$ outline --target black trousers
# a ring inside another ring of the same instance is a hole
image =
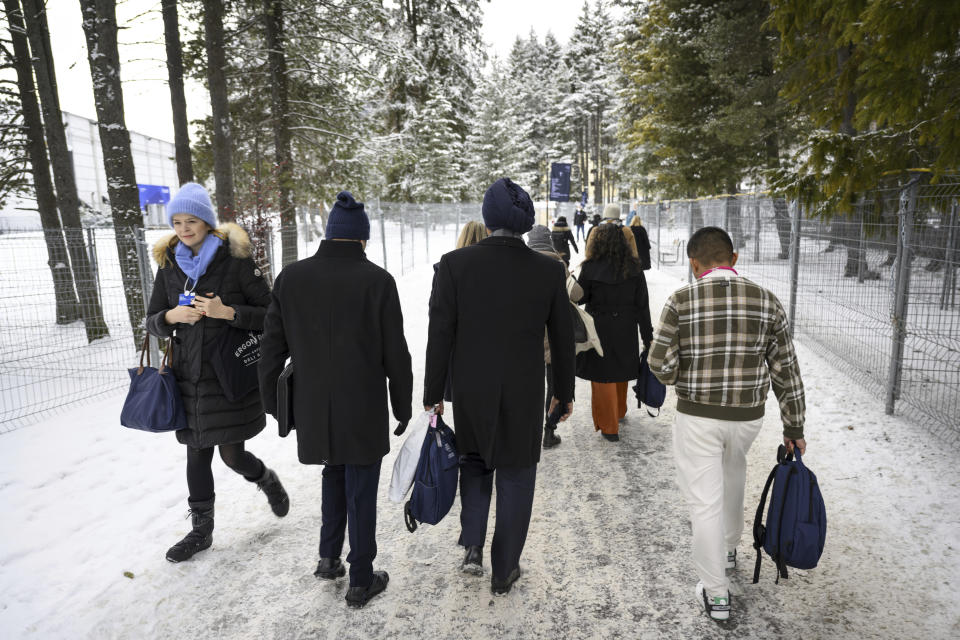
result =
[[[498,580],[505,580],[518,565],[528,532],[533,502],[537,467],[488,469],[480,455],[473,453],[460,456],[461,535],[458,543],[463,546],[484,546],[494,478],[497,490],[496,521],[490,556],[493,575]]]
[[[321,558],[339,558],[342,552],[346,529],[349,533],[350,551],[346,559],[350,566],[350,586],[368,587],[373,580],[373,561],[377,554],[376,536],[377,490],[382,460],[370,465],[325,465],[322,475],[321,529],[320,533],[319,554]]]
[[[205,501],[214,498],[214,482],[212,470],[212,461],[215,447],[200,449],[187,446],[187,481],[191,501]],[[251,453],[245,450],[245,442],[231,444],[219,445],[221,459],[227,466],[250,481],[254,481],[262,476],[265,468],[263,462]]]

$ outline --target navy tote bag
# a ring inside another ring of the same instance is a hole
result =
[[[120,422],[124,427],[153,432],[163,432],[187,428],[187,421],[179,388],[169,364],[173,340],[168,340],[168,346],[159,369],[150,366],[149,335],[145,337],[143,348],[140,355],[140,366],[128,370],[131,380],[127,396],[121,412]],[[148,365],[143,365],[145,354]]]

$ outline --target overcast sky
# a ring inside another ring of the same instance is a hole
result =
[[[127,128],[146,135],[171,141],[173,136],[163,41],[163,28],[159,0],[128,0],[117,3],[118,22],[122,27],[119,37]],[[549,29],[562,45],[567,41],[581,11],[584,0],[480,0],[485,17],[483,35],[491,53],[506,58],[517,35],[526,36],[532,28],[541,39]],[[79,4],[73,0],[49,0],[47,7],[62,109],[95,119],[95,112]],[[188,117],[191,121],[209,113],[208,96],[202,86],[187,82]]]

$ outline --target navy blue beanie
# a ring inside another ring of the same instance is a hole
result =
[[[368,217],[365,212],[363,203],[357,203],[348,191],[341,191],[337,196],[337,200],[330,212],[326,228],[326,239],[343,239],[368,240],[370,236],[370,226]]]
[[[483,199],[482,212],[484,223],[490,230],[506,229],[519,233],[526,233],[533,227],[535,220],[535,213],[532,201],[528,193],[508,178],[501,178],[488,188]]]

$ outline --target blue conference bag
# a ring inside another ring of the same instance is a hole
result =
[[[168,364],[171,353],[173,339],[169,340],[167,349],[159,369],[150,366],[150,357],[148,347],[149,336],[146,336],[141,354],[139,367],[128,369],[131,381],[121,413],[120,422],[125,427],[152,432],[162,432],[183,429],[188,427],[184,406],[177,382]],[[145,354],[148,365],[143,365]]]
[[[454,432],[444,424],[440,416],[433,416],[425,436],[415,474],[411,496],[405,506],[405,519],[408,530],[414,532],[420,522],[435,525],[448,513],[455,499],[457,489],[459,469],[459,457],[456,447],[456,440]]]

